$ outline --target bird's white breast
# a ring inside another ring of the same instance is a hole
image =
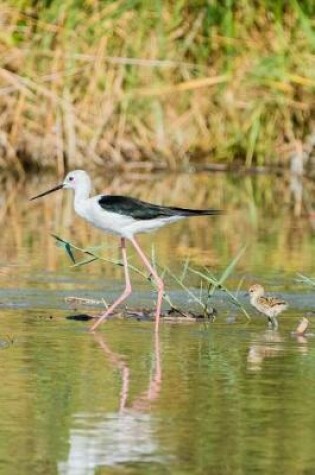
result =
[[[126,216],[120,215],[116,213],[105,211],[99,204],[100,196],[96,196],[86,200],[77,202],[74,206],[76,213],[91,224],[100,229],[107,232],[115,234],[122,235],[124,228],[134,222],[133,218]]]

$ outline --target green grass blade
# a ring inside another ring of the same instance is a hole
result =
[[[58,235],[51,234],[56,240],[57,241],[57,245],[65,250],[67,255],[69,256],[73,264],[76,264],[76,262],[73,254],[71,249],[72,247],[71,243],[68,241],[66,241],[57,236]]]
[[[247,248],[247,245],[243,246],[224,271],[221,276],[219,280],[219,284],[222,285],[223,283],[229,276],[244,253]]]

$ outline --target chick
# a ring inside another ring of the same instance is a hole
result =
[[[264,295],[265,291],[263,287],[259,284],[255,284],[250,287],[249,291],[250,299],[250,303],[260,312],[267,316],[269,323],[274,329],[278,328],[277,316],[282,312],[288,308],[287,302],[282,299],[275,297],[268,297]]]

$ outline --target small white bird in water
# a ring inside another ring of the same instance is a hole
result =
[[[269,322],[273,328],[277,329],[278,325],[277,316],[281,313],[288,308],[287,302],[282,299],[275,297],[268,297],[264,295],[265,291],[263,287],[259,284],[255,284],[250,287],[249,291],[250,299],[250,303],[260,312],[267,316]]]
[[[109,195],[99,195],[90,197],[91,187],[91,181],[89,176],[84,170],[76,170],[68,173],[63,182],[55,187],[32,198],[33,200],[58,190],[70,188],[74,190],[74,208],[77,214],[94,226],[104,231],[120,236],[125,279],[125,289],[121,296],[103,313],[99,317],[95,324],[91,327],[91,331],[95,330],[113,311],[116,307],[128,297],[132,292],[128,268],[126,249],[126,238],[131,242],[156,284],[158,292],[155,319],[155,329],[158,330],[159,319],[163,297],[164,285],[163,281],[158,275],[146,256],[143,252],[134,236],[139,233],[151,232],[165,225],[188,217],[206,215],[220,215],[222,211],[215,209],[198,210],[156,205],[125,196]]]

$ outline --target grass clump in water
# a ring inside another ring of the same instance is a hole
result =
[[[231,274],[235,266],[242,256],[246,249],[245,245],[228,265],[219,278],[218,278],[206,268],[203,272],[190,268],[188,259],[184,264],[182,275],[178,277],[166,268],[163,271],[162,279],[168,274],[185,292],[189,300],[191,301],[201,309],[201,313],[195,316],[206,318],[212,318],[217,314],[216,309],[211,306],[212,298],[217,290],[223,291],[227,296],[229,301],[240,310],[249,321],[251,319],[247,311],[238,298],[238,289],[236,293],[232,293],[224,284],[226,280]],[[93,249],[83,249],[55,235],[51,235],[56,239],[57,245],[65,250],[71,261],[74,267],[79,267],[84,266],[99,260],[119,266],[123,266],[122,260],[113,260],[102,256]],[[171,312],[176,312],[179,316],[188,317],[195,313],[180,309],[176,304],[175,306],[168,292],[164,292],[163,300],[170,306]],[[200,290],[199,295],[192,289],[185,284],[185,280],[188,271],[200,277]],[[144,271],[129,263],[128,264],[129,269],[151,282],[151,278]],[[84,303],[91,304],[90,300],[79,297],[71,297],[66,299],[69,303],[74,302],[84,304]],[[79,261],[75,259],[74,252],[82,253],[88,256],[87,258]],[[154,267],[158,267],[153,252],[152,259]],[[103,301],[106,307],[107,302]]]

